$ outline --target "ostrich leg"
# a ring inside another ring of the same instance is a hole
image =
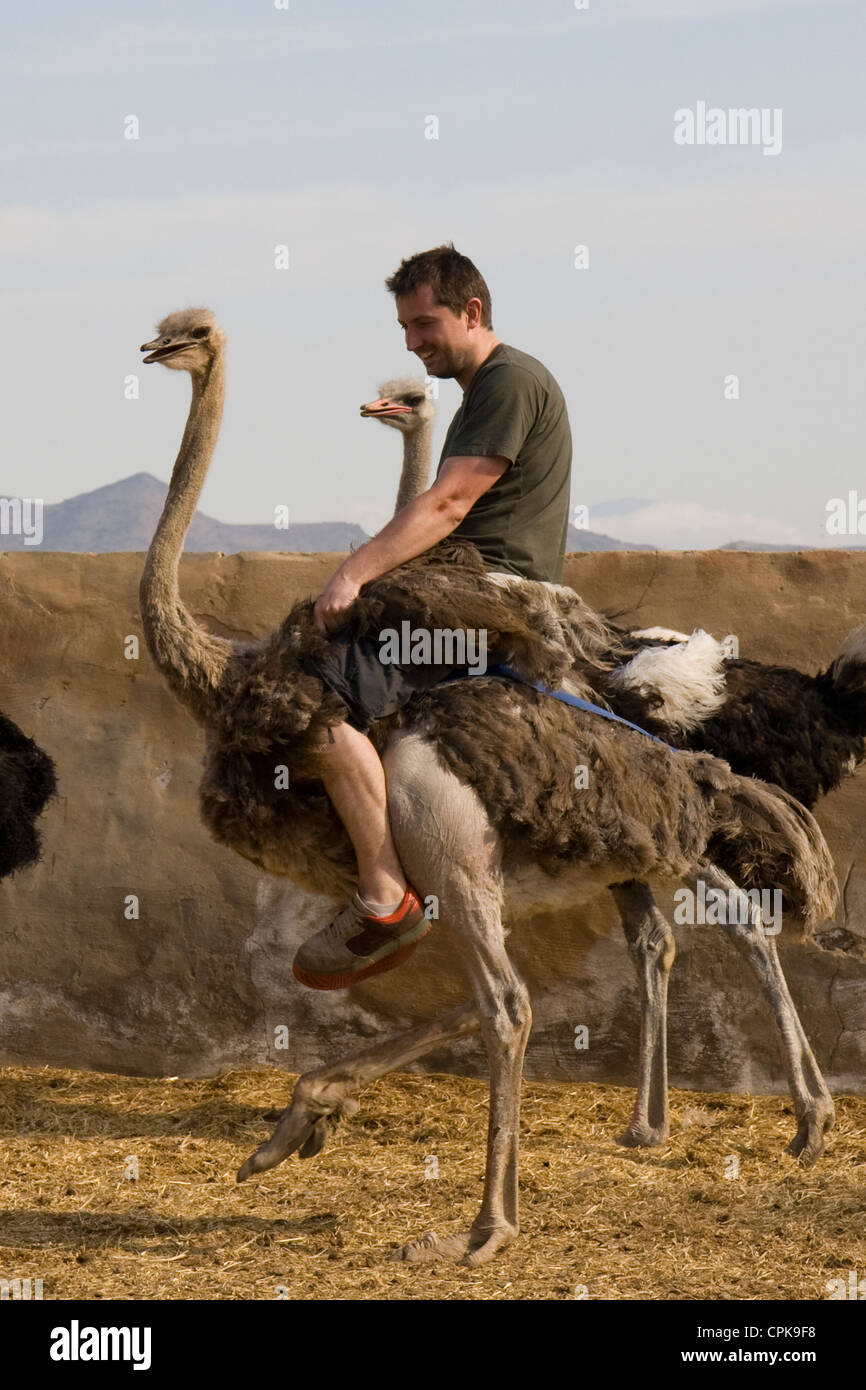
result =
[[[319,1067],[302,1075],[296,1084],[290,1104],[281,1116],[272,1136],[245,1161],[237,1175],[237,1181],[242,1182],[254,1174],[275,1167],[296,1150],[302,1158],[309,1158],[321,1151],[329,1135],[343,1114],[351,1115],[358,1106],[353,1096],[371,1081],[430,1052],[437,1046],[478,1031],[480,1023],[475,1003],[470,1001],[437,1020],[430,1021],[328,1066]]]
[[[824,1136],[832,1126],[835,1116],[833,1102],[812,1052],[788,989],[776,949],[774,938],[765,934],[759,906],[754,905],[730,877],[715,866],[707,864],[699,867],[685,880],[693,889],[699,880],[726,893],[729,909],[726,916],[737,919],[721,923],[757,976],[774,1015],[783,1043],[787,1075],[799,1127],[787,1150],[805,1166],[813,1164],[824,1151]]]
[[[481,1208],[470,1229],[441,1238],[433,1231],[395,1252],[394,1258],[412,1262],[426,1262],[438,1259],[457,1259],[466,1266],[479,1266],[515,1239],[519,1231],[518,1196],[518,1162],[520,1095],[523,1060],[532,1020],[528,991],[512,966],[505,950],[498,906],[491,903],[489,887],[479,886],[466,892],[458,932],[464,964],[471,977],[489,1061],[491,1078],[485,1182]],[[449,894],[449,919],[455,923],[453,887]]]
[[[455,1258],[472,1267],[484,1263],[518,1235],[518,1154],[520,1090],[524,1053],[532,1025],[528,991],[511,964],[505,948],[502,914],[501,840],[475,792],[441,764],[434,746],[422,735],[409,731],[396,735],[385,756],[391,820],[398,852],[408,876],[424,896],[435,890],[440,906],[440,923],[471,982],[474,999],[436,1024],[428,1024],[324,1071],[303,1087],[279,1122],[273,1137],[246,1161],[238,1175],[239,1181],[273,1166],[298,1147],[303,1157],[317,1152],[327,1136],[327,1114],[347,1100],[347,1089],[427,1051],[439,1041],[481,1029],[488,1056],[491,1076],[486,1175],[480,1211],[469,1229],[441,1238],[432,1232],[394,1252],[396,1258],[412,1262]]]
[[[443,1237],[431,1232],[395,1252],[395,1258],[416,1262],[455,1258],[470,1266],[481,1265],[518,1235],[518,1160],[520,1093],[524,1055],[532,1021],[528,991],[507,956],[503,925],[502,841],[475,792],[441,764],[434,746],[422,735],[409,731],[395,738],[385,756],[390,813],[399,855],[409,878],[423,894],[438,892],[442,924],[471,984],[490,1069],[490,1093],[485,1181],[481,1208],[469,1229]]]
[[[470,1266],[483,1264],[518,1235],[518,1152],[520,1087],[525,1047],[532,1027],[528,993],[506,955],[498,907],[487,883],[468,890],[466,937],[456,939],[477,998],[438,1020],[427,1023],[342,1061],[305,1074],[298,1081],[292,1101],[278,1123],[272,1137],[247,1159],[237,1174],[238,1183],[275,1166],[297,1150],[303,1159],[319,1152],[342,1113],[353,1113],[353,1093],[369,1081],[425,1054],[439,1044],[482,1030],[490,1062],[491,1088],[485,1185],[480,1212],[468,1230],[441,1239],[433,1231],[395,1252],[394,1258],[411,1262],[457,1259]],[[453,922],[456,894],[447,895]]]
[[[638,979],[641,1009],[638,1082],[636,1099],[630,1123],[617,1141],[626,1146],[655,1146],[667,1141],[670,1125],[666,1048],[668,979],[675,956],[675,943],[672,929],[656,905],[649,887],[643,883],[633,880],[611,886],[610,890],[616,902]]]

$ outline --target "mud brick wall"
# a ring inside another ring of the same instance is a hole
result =
[[[43,863],[0,884],[0,1064],[55,1064],[147,1075],[200,1075],[266,1061],[295,1070],[326,1060],[458,1002],[468,991],[435,931],[406,966],[348,993],[307,992],[291,976],[291,960],[298,941],[327,920],[333,905],[266,876],[210,841],[197,816],[196,793],[202,750],[199,731],[164,686],[143,648],[139,661],[124,659],[124,638],[141,632],[136,602],[142,555],[23,554],[0,555],[0,707],[54,756],[61,794],[44,816]],[[741,654],[815,670],[831,658],[846,632],[866,618],[866,553],[611,552],[569,556],[564,578],[595,606],[617,611],[627,621],[737,634]],[[541,922],[510,937],[512,953],[532,989],[536,1024],[527,1054],[527,1074],[541,1079],[634,1081],[637,1031],[637,992],[618,922],[606,894],[578,913],[568,933]],[[836,1090],[866,1091],[866,770],[818,808],[845,889],[835,949],[804,943],[785,927],[779,945],[795,1000],[827,1078]],[[703,1089],[777,1091],[785,1088],[774,1027],[752,979],[719,928],[682,927],[671,987],[670,1048],[673,1083]],[[195,616],[230,637],[261,635],[279,620],[297,597],[317,592],[340,556],[190,555],[182,565],[182,590]],[[431,1070],[485,1071],[481,1045],[474,1038],[425,1060]],[[589,1050],[574,1051],[574,1025],[589,1026]],[[288,1048],[274,1048],[279,1025],[288,1029]],[[134,893],[140,916],[130,919],[125,902]]]

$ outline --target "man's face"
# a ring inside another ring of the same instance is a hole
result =
[[[473,316],[468,310],[457,316],[452,310],[435,302],[432,287],[425,285],[415,292],[396,298],[397,319],[405,334],[406,347],[421,359],[429,376],[444,378],[454,378],[470,364],[470,321]],[[470,301],[470,305],[478,305],[478,301]]]

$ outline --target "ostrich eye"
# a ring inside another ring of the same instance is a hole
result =
[[[421,404],[425,398],[423,395],[416,395],[412,396],[408,396],[404,398],[405,403],[413,407]]]
[[[190,336],[195,339],[202,339],[208,336],[209,330],[207,327],[201,327],[193,330]]]

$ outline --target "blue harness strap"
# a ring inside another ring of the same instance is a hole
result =
[[[540,682],[530,680],[508,665],[495,665],[478,674],[504,678],[527,685],[565,704],[581,710],[599,715],[607,719],[621,724],[661,744],[673,752],[679,751],[656,736],[632,722],[598,705],[563,691],[554,691]],[[445,678],[445,682],[456,679],[469,678],[468,668],[462,668]]]

